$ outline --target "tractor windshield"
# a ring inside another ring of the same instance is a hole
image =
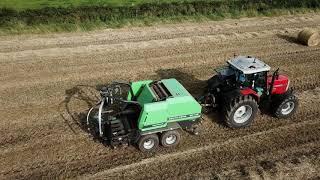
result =
[[[236,77],[236,81],[241,84],[245,83],[247,80],[247,76],[246,78],[245,74],[242,74],[244,73],[238,70],[236,70],[235,73]]]
[[[245,87],[249,87],[254,89],[257,91],[262,91],[262,89],[265,89],[266,84],[266,80],[267,72],[262,72],[250,74],[244,74],[244,73],[240,71],[236,71],[236,80],[241,86]]]
[[[237,70],[235,71],[236,77],[237,84],[238,83],[242,86],[247,87],[251,87],[254,79],[254,74],[245,74],[241,71]]]

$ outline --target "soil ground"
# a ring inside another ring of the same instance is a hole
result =
[[[300,30],[306,27],[320,29],[320,14],[307,14],[303,15],[266,18],[249,18],[216,22],[192,23],[98,31],[85,33],[7,36],[0,37],[0,114],[2,118],[0,125],[0,179],[74,178],[85,179],[117,179],[121,178],[140,179],[150,178],[165,179],[169,178],[206,179],[214,178],[227,179],[243,178],[248,179],[320,179],[320,157],[320,70],[319,65],[320,47],[306,47],[299,44],[295,38]],[[146,79],[177,78],[195,97],[201,93],[207,79],[213,75],[213,69],[223,64],[235,54],[252,55],[262,59],[271,66],[290,76],[291,84],[300,100],[300,106],[296,115],[289,119],[279,120],[261,113],[250,128],[235,130],[229,129],[222,124],[219,116],[213,113],[204,117],[203,130],[199,136],[193,136],[184,132],[181,144],[175,149],[160,148],[156,153],[148,154],[141,153],[134,147],[112,149],[93,139],[86,131],[82,124],[82,116],[97,99],[96,88],[115,80],[132,81]]]

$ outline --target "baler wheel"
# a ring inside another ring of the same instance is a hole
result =
[[[148,134],[150,135],[145,135],[141,136],[138,142],[138,148],[143,152],[149,152],[153,151],[157,149],[159,145],[159,139],[157,135],[155,134]]]
[[[235,98],[225,106],[224,110],[225,112],[225,117],[226,123],[229,127],[234,128],[239,128],[246,127],[250,125],[254,119],[258,110],[258,106],[256,101],[255,100],[252,96],[240,96]]]
[[[175,130],[171,130],[173,131],[168,131],[164,132],[161,136],[161,142],[162,146],[167,147],[174,147],[178,145],[181,139],[181,136],[179,132]]]

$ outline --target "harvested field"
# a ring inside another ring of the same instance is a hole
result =
[[[50,178],[111,179],[128,178],[139,179],[156,177],[160,179],[173,178],[240,178],[277,178],[290,177],[294,178],[305,177],[316,179],[320,177],[320,137],[320,70],[319,66],[320,46],[308,47],[299,44],[295,38],[302,29],[306,28],[320,29],[320,14],[306,14],[298,16],[287,16],[272,18],[252,18],[195,24],[191,23],[150,27],[99,31],[86,33],[9,36],[0,37],[0,110],[2,120],[0,124],[0,179],[27,179]],[[279,120],[266,115],[259,115],[252,127],[246,129],[232,130],[223,126],[215,114],[206,116],[203,125],[203,131],[198,137],[183,133],[182,143],[175,149],[162,149],[152,154],[143,154],[133,147],[121,148],[114,150],[93,139],[84,129],[82,125],[83,115],[97,98],[96,88],[113,80],[125,80],[156,79],[174,77],[181,81],[191,93],[197,96],[202,90],[204,83],[213,73],[214,68],[225,63],[234,53],[257,56],[273,67],[279,67],[281,72],[288,74],[300,100],[300,109],[294,117],[286,120]]]

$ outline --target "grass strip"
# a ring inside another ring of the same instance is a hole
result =
[[[261,16],[275,16],[279,15],[312,12],[320,10],[320,0],[234,0],[214,1],[205,0],[201,1],[187,1],[177,2],[155,3],[147,3],[130,6],[98,6],[94,5],[90,6],[64,7],[48,7],[37,9],[27,9],[20,11],[8,8],[0,8],[0,34],[40,33],[55,32],[85,31],[109,27],[114,28],[126,26],[146,26],[161,23],[168,23],[184,21],[221,20],[225,18],[235,18]]]

